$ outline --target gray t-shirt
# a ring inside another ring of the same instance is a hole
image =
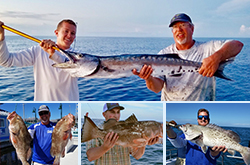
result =
[[[161,101],[215,101],[215,85],[216,87],[215,77],[210,78],[208,77],[204,77],[198,73],[183,73],[182,75],[177,77],[173,77],[165,75],[157,77],[161,79],[165,82],[162,90],[161,97]],[[176,53],[183,59],[198,62],[202,62],[203,59],[208,57],[220,49],[228,40],[226,41],[219,41],[199,42],[195,41],[195,43],[190,49],[186,50],[177,50],[176,46],[177,45],[173,44],[164,49],[159,52],[159,54]]]

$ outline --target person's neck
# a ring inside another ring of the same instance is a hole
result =
[[[45,123],[41,121],[41,122],[43,125],[47,125],[51,122],[49,121]]]
[[[176,48],[179,50],[185,50],[189,49],[194,45],[195,41],[196,40],[192,40],[192,41],[186,44],[180,44],[176,43]]]

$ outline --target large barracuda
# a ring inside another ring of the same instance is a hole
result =
[[[237,151],[242,155],[244,162],[248,165],[250,164],[250,148],[246,147],[243,146],[239,144],[240,140],[240,138],[238,134],[230,130],[226,130],[218,126],[211,124],[206,125],[208,126],[203,126],[191,124],[186,124],[179,127],[183,132],[185,134],[185,138],[196,144],[200,146],[203,152],[206,153],[207,149],[207,146],[211,147],[216,146],[225,146],[231,154],[234,154],[236,150]]]
[[[7,119],[8,119],[10,123],[9,128],[10,135],[10,139],[16,151],[18,157],[21,161],[23,165],[28,165],[30,164],[26,161],[30,158],[32,152],[31,149],[31,145],[32,139],[22,118],[14,111],[8,115]]]
[[[82,130],[82,135],[81,142],[85,142],[90,140],[92,139],[99,138],[104,139],[107,133],[112,132],[117,133],[119,137],[116,143],[116,145],[120,145],[126,147],[130,147],[134,148],[146,146],[151,138],[159,137],[159,138],[163,137],[163,131],[162,124],[158,122],[154,121],[138,121],[134,114],[124,121],[120,121],[118,122],[114,119],[109,119],[106,123],[105,121],[103,129],[98,128],[95,124],[89,117],[85,116],[84,120],[84,124]]]
[[[184,73],[193,72],[198,72],[199,68],[201,67],[202,63],[198,62],[190,61],[182,59],[176,54],[153,55],[147,54],[128,54],[112,56],[98,56],[87,54],[71,52],[67,52],[67,56],[69,59],[69,61],[62,63],[53,64],[52,66],[63,69],[70,73],[74,77],[99,78],[115,78],[128,77],[133,75],[132,70],[135,69],[140,70],[143,65],[151,65],[154,70],[152,74],[154,76],[164,75],[171,76],[179,76]],[[224,76],[223,72],[224,66],[232,61],[231,60],[221,63],[217,72],[213,75],[227,80],[231,80]]]

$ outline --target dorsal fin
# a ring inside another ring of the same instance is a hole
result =
[[[125,122],[129,123],[133,122],[137,122],[138,121],[135,115],[133,113],[132,115],[128,117],[125,121]]]
[[[114,126],[118,123],[116,120],[117,119],[111,119],[113,118],[109,119],[108,120],[104,122],[103,129],[106,130]]]

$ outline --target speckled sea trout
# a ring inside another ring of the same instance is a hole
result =
[[[10,123],[9,125],[10,139],[16,151],[18,157],[21,161],[23,165],[28,165],[30,164],[26,161],[30,158],[32,152],[31,149],[31,145],[32,139],[22,118],[14,111],[8,115],[7,119],[8,119]]]
[[[206,153],[207,149],[207,145],[208,147],[219,146],[224,146],[228,149],[228,153],[235,154],[235,151],[237,151],[242,155],[244,162],[248,165],[250,164],[250,148],[246,147],[243,146],[239,144],[240,140],[240,138],[238,134],[230,130],[226,130],[218,126],[211,124],[206,125],[208,126],[203,126],[190,124],[186,124],[179,127],[183,132],[185,134],[185,138],[196,144],[200,146],[203,152]]]
[[[52,133],[52,141],[50,153],[55,159],[53,165],[59,165],[60,163],[60,157],[64,157],[65,155],[65,148],[67,144],[69,139],[72,138],[71,129],[75,124],[75,118],[72,114],[68,114],[61,119],[60,120],[56,125]]]
[[[176,54],[153,55],[147,54],[133,54],[110,56],[98,56],[86,54],[82,54],[73,52],[67,52],[67,56],[69,61],[62,63],[53,64],[52,66],[63,69],[70,73],[74,77],[99,78],[115,78],[128,77],[133,75],[132,69],[136,69],[139,71],[143,65],[151,65],[153,69],[153,76],[161,75],[174,76],[179,76],[184,73],[193,72],[198,72],[199,68],[201,67],[202,63],[198,62],[190,61],[182,59]],[[233,60],[229,60],[220,64],[218,71],[214,75],[214,76],[228,80],[231,80],[226,77],[223,73],[224,66]]]
[[[117,133],[119,137],[116,143],[116,145],[120,145],[126,147],[131,147],[135,148],[145,146],[147,145],[150,138],[152,138],[159,137],[159,138],[163,137],[163,131],[162,124],[158,122],[154,121],[138,121],[134,114],[128,118],[124,121],[120,121],[118,122],[114,119],[110,119],[106,122],[104,123],[103,128],[103,129],[98,128],[95,124],[89,117],[85,116],[84,119],[84,123],[82,131],[82,135],[81,142],[85,142],[90,140],[92,139],[99,138],[104,139],[104,137],[108,134],[106,133],[112,132]]]

